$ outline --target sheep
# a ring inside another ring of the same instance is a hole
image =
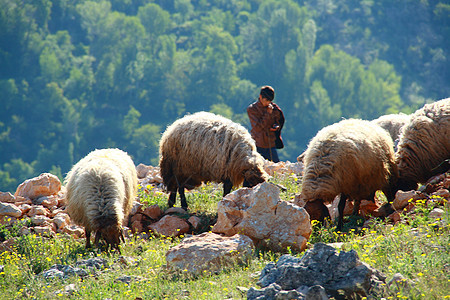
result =
[[[399,172],[398,190],[408,190],[417,189],[419,183],[424,183],[433,176],[447,171],[449,167],[450,149],[450,97],[424,106],[411,115],[411,119],[409,123],[403,127],[400,136],[398,148],[395,157]]]
[[[394,150],[398,143],[399,133],[400,135],[400,130],[405,124],[409,122],[410,116],[406,114],[402,113],[396,114],[390,114],[381,116],[378,118],[370,121],[386,130],[390,135],[394,143]],[[304,152],[297,157],[297,161],[302,163],[304,158],[305,152]]]
[[[224,197],[230,192],[233,186],[238,186],[243,183],[245,187],[252,187],[267,180],[268,176],[263,167],[264,163],[263,157],[257,152],[255,143],[248,131],[242,126],[224,117],[208,112],[198,112],[191,115],[187,115],[171,124],[163,134],[160,143],[160,170],[165,187],[170,193],[167,206],[172,207],[176,201],[177,189],[180,196],[182,209],[188,208],[184,192],[184,188],[191,189],[199,186],[204,182],[223,182]]]
[[[338,207],[339,215],[337,229],[342,230],[344,209],[346,200],[351,197],[355,202],[353,214],[358,214],[360,201],[364,199],[373,199],[377,190],[382,190],[390,202],[394,197],[394,189],[398,173],[394,158],[393,142],[387,131],[369,121],[356,119],[347,119],[321,129],[310,142],[305,152],[304,159],[305,166],[302,187],[301,198],[307,202],[306,209],[311,206],[322,206],[322,222],[324,217],[329,216],[328,210],[324,204],[331,203],[336,195],[341,195]]]
[[[137,174],[135,166],[130,156],[124,151],[117,149],[99,149],[91,152],[74,165],[65,178],[67,206],[67,210],[74,223],[85,227],[86,243],[86,249],[91,247],[90,240],[91,232],[95,232],[95,246],[99,247],[99,239],[103,238],[106,242],[106,248],[116,249],[120,252],[119,246],[121,238],[125,242],[122,231],[122,224],[130,212],[137,190]]]
[[[394,150],[396,150],[398,143],[399,139],[400,131],[403,126],[408,123],[410,119],[410,115],[402,113],[396,114],[391,114],[380,116],[379,118],[372,120],[372,122],[386,130],[390,135],[394,143]]]

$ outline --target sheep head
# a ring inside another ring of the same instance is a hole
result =
[[[244,187],[251,187],[255,186],[260,183],[264,182],[268,180],[268,176],[266,172],[261,168],[257,166],[254,166],[244,172],[244,179],[245,177],[244,183]]]

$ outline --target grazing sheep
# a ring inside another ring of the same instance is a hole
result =
[[[341,195],[339,205],[339,216],[337,229],[341,231],[343,223],[343,213],[347,197],[353,199],[355,203],[354,214],[358,213],[360,201],[364,199],[373,199],[377,190],[382,189],[390,202],[394,197],[393,188],[396,182],[397,170],[394,160],[393,142],[388,133],[380,127],[368,121],[354,119],[350,119],[322,128],[310,142],[304,156],[305,167],[302,188],[302,199],[313,203],[305,205],[305,209],[312,205],[317,207],[317,203],[322,206],[322,215],[326,216],[328,211],[324,203],[331,203],[336,195]]]
[[[396,153],[396,162],[398,166],[399,174],[398,189],[405,190],[417,189],[418,183],[424,183],[431,177],[437,174],[447,171],[449,166],[450,150],[450,97],[442,100],[426,105],[412,114],[410,122],[402,128],[398,149]]]
[[[410,115],[408,115],[403,113],[400,113],[396,114],[392,114],[380,116],[380,117],[371,121],[386,130],[390,135],[394,143],[395,148],[397,146],[401,128],[406,124],[408,123],[410,119]]]
[[[233,186],[237,186],[244,182],[244,186],[251,187],[267,180],[268,176],[263,168],[264,160],[261,155],[257,152],[255,144],[251,136],[244,127],[221,116],[205,112],[200,112],[184,117],[176,121],[166,129],[160,141],[160,169],[164,184],[170,193],[168,204],[170,208],[176,203],[177,189],[180,195],[182,208],[188,209],[184,192],[184,188],[191,189],[198,186],[203,182],[223,182],[224,195],[228,194]]]
[[[91,231],[95,232],[95,244],[97,248],[99,240],[101,237],[107,242],[107,251],[109,247],[119,250],[120,238],[124,241],[122,230],[122,223],[129,213],[137,191],[137,175],[134,163],[127,153],[118,149],[103,149],[93,151],[74,165],[70,172],[66,175],[65,182],[67,190],[67,209],[70,216],[75,223],[85,227],[86,239],[86,249],[91,247],[90,241]]]

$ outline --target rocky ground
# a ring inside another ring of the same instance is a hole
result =
[[[216,224],[211,229],[210,224],[203,224],[200,218],[179,208],[171,208],[165,211],[156,205],[144,207],[138,198],[124,226],[128,235],[137,234],[144,238],[151,234],[167,237],[186,235],[179,245],[170,249],[166,255],[167,266],[174,269],[187,270],[195,275],[204,270],[218,270],[225,265],[245,261],[255,247],[264,247],[276,251],[283,251],[288,248],[298,251],[304,251],[312,230],[309,216],[303,208],[299,195],[292,201],[284,201],[279,198],[280,187],[270,183],[264,183],[252,189],[239,189],[225,197],[218,204],[218,215]],[[84,238],[84,229],[72,222],[65,209],[65,189],[58,178],[51,174],[45,173],[20,184],[14,194],[7,192],[0,192],[0,223],[7,227],[18,226],[20,234],[36,234],[51,238],[58,234],[67,234],[77,238]],[[425,204],[431,202],[438,204],[429,217],[440,218],[444,212],[440,207],[450,200],[450,173],[444,173],[432,178],[417,191],[399,191],[393,203],[394,212],[388,214],[383,210],[381,201],[362,201],[360,214],[366,221],[365,226],[369,226],[375,217],[384,217],[394,224],[400,221],[402,213],[414,213],[417,203]],[[249,298],[257,299],[271,295],[288,296],[293,293],[298,296],[315,293],[319,296],[330,292],[330,282],[326,281],[319,287],[304,289],[298,288],[294,291],[286,291],[277,281],[269,282],[267,278],[276,278],[268,273],[275,272],[274,266],[263,272],[260,278],[262,290],[249,290]],[[141,165],[137,166],[139,181],[141,189],[164,192],[158,167]],[[282,162],[277,164],[267,163],[265,167],[270,176],[275,174],[301,179],[302,171],[301,163]],[[42,276],[64,277],[82,271],[76,266],[55,266]],[[10,250],[15,240],[0,240],[0,252]],[[337,215],[338,196],[328,208],[332,217]],[[378,276],[376,270],[364,269],[365,274],[371,274],[365,282],[372,280],[370,276]],[[352,214],[352,203],[348,202],[344,214]],[[366,292],[371,291],[373,286],[368,286]],[[330,257],[337,254],[329,253]],[[302,262],[297,262],[301,268]],[[361,265],[358,261],[355,266]]]

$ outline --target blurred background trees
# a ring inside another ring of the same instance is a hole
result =
[[[185,114],[203,110],[221,114],[249,128],[246,107],[257,98],[260,85],[271,84],[276,90],[276,101],[285,112],[286,124],[283,134],[286,146],[280,153],[280,159],[294,161],[318,130],[343,118],[373,119],[384,114],[401,112],[410,113],[423,104],[450,96],[450,66],[449,62],[450,6],[445,1],[303,0],[154,0],[69,1],[53,0],[0,0],[0,191],[13,191],[23,180],[44,172],[52,172],[62,178],[74,163],[96,148],[117,147],[130,153],[136,163],[158,165],[158,141],[166,126]]]

